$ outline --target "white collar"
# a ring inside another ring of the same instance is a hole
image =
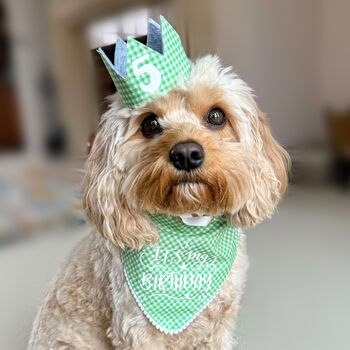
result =
[[[199,226],[204,227],[208,225],[212,219],[212,217],[211,216],[203,215],[194,216],[191,214],[188,213],[180,215],[180,216],[184,224],[188,225],[189,226]]]

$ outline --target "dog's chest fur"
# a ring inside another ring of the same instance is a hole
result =
[[[237,255],[232,269],[224,285],[221,289],[218,295],[200,315],[182,332],[176,335],[167,335],[160,332],[153,326],[149,322],[138,307],[126,283],[119,253],[114,256],[113,268],[111,276],[112,282],[116,292],[113,292],[113,305],[114,309],[113,324],[117,327],[112,327],[110,335],[116,349],[170,349],[178,350],[205,349],[233,349],[235,320],[239,307],[245,281],[246,270],[248,265],[245,244],[245,235],[241,234],[238,246]]]
[[[157,350],[232,349],[234,344],[234,331],[235,321],[244,287],[246,271],[248,266],[245,243],[245,234],[240,234],[236,258],[230,275],[214,301],[182,332],[176,335],[165,335],[151,325],[137,305],[126,283],[119,249],[110,244],[96,233],[92,233],[89,237],[83,240],[72,253],[58,275],[36,320],[28,350],[68,349],[90,350],[94,349],[105,350]]]

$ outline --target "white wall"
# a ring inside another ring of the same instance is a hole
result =
[[[27,152],[32,155],[39,155],[43,153],[44,133],[44,122],[45,118],[42,100],[39,89],[39,83],[45,61],[47,57],[47,52],[45,36],[45,29],[44,16],[45,8],[40,0],[28,0],[23,2],[22,0],[6,0],[7,8],[9,16],[9,23],[12,40],[14,65],[20,105],[22,122],[22,130],[24,137]]]
[[[218,0],[215,14],[217,46],[219,54],[225,63],[233,65],[235,69],[255,90],[260,106],[268,115],[275,135],[285,146],[292,146],[320,138],[322,134],[319,109],[320,105],[319,96],[319,41],[320,11],[317,0]]]
[[[322,47],[322,102],[325,107],[336,108],[350,108],[350,0],[322,0]]]

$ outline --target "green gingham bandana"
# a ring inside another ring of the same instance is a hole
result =
[[[97,49],[125,105],[131,108],[136,108],[140,107],[151,100],[158,95],[167,93],[177,85],[181,80],[185,79],[189,76],[191,64],[183,48],[180,37],[171,25],[161,15],[160,19],[161,25],[150,19],[148,23],[148,27],[147,46],[129,37],[126,44],[121,38],[117,38],[114,65],[101,49]]]
[[[138,305],[150,322],[159,330],[167,334],[176,334],[182,331],[202,312],[218,293],[231,270],[236,254],[239,230],[230,226],[224,217],[213,218],[207,226],[188,226],[183,223],[181,218],[158,214],[150,216],[157,226],[160,240],[157,244],[146,247],[138,251],[126,248],[122,253],[125,274],[130,290]]]

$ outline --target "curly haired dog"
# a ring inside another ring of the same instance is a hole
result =
[[[235,342],[234,326],[245,282],[248,263],[244,233],[240,234],[237,253],[231,272],[217,296],[199,316],[181,334],[171,335],[163,334],[150,324],[137,305],[125,280],[121,258],[121,249],[128,247],[136,249],[157,241],[157,232],[149,217],[149,213],[224,215],[232,225],[242,228],[252,226],[271,216],[287,185],[289,156],[272,137],[263,114],[256,105],[250,88],[228,68],[223,68],[216,57],[207,56],[193,62],[190,78],[180,86],[168,93],[155,99],[142,108],[132,110],[122,105],[117,96],[113,98],[110,110],[104,115],[88,162],[84,187],[84,207],[96,229],[76,247],[58,274],[36,319],[29,344],[29,350],[61,349],[72,350],[143,349],[147,350],[168,349],[184,350],[199,349],[233,349]],[[169,158],[169,151],[178,143],[194,145],[205,155],[204,161],[195,151],[195,156],[180,166]],[[181,171],[181,167],[191,166],[191,162],[196,164],[193,171]]]

